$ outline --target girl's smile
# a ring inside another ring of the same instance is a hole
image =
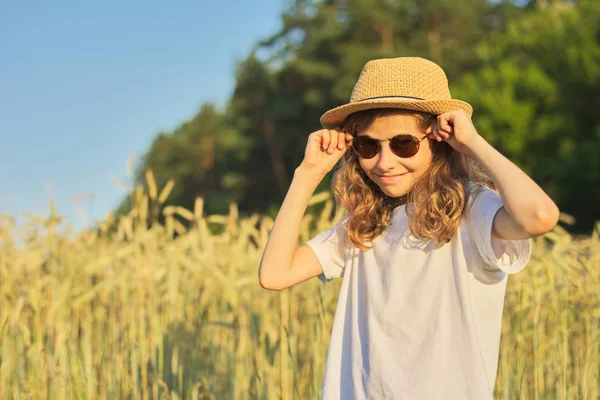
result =
[[[382,183],[387,184],[392,184],[397,182],[403,178],[408,172],[393,175],[391,174],[381,175],[375,174]]]

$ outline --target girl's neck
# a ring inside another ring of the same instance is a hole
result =
[[[406,194],[404,195],[399,197],[395,199],[395,202],[397,206],[404,205],[407,203],[408,198],[408,194]]]
[[[387,197],[386,202],[390,205],[392,209],[396,209],[405,205],[406,205],[408,199],[408,195],[402,195],[404,196],[397,197],[391,198],[393,197]]]

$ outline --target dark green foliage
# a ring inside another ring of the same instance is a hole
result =
[[[153,168],[159,188],[171,177],[177,182],[168,202],[192,208],[195,196],[205,197],[205,213],[225,213],[231,200],[237,202],[242,213],[260,212],[274,215],[282,201],[296,168],[302,160],[308,134],[320,128],[318,119],[328,108],[346,103],[363,64],[374,57],[421,56],[439,63],[447,72],[453,96],[470,102],[474,107],[474,124],[484,137],[537,180],[558,203],[562,210],[576,217],[576,231],[589,231],[594,221],[600,219],[600,128],[597,115],[600,93],[600,11],[595,2],[549,1],[419,0],[335,0],[319,1],[297,0],[282,17],[282,29],[257,45],[237,68],[235,90],[226,109],[217,110],[209,104],[203,106],[198,115],[169,134],[161,134],[155,140],[138,169],[138,182],[144,182],[145,168]],[[322,182],[320,189],[328,188],[329,177]]]

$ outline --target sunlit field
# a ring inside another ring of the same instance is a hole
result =
[[[137,189],[132,212],[118,221],[107,218],[96,231],[69,232],[55,212],[48,217],[29,216],[29,223],[17,227],[9,216],[2,217],[0,228],[0,399],[310,399],[319,398],[333,316],[341,279],[324,286],[316,279],[282,292],[266,291],[259,286],[257,276],[259,261],[273,221],[259,214],[240,219],[236,205],[231,203],[229,215],[204,215],[202,198],[197,199],[195,210],[163,205],[172,185],[158,189],[149,173],[148,191]],[[600,399],[600,223],[591,237],[572,238],[560,227],[535,241],[534,255],[527,269],[509,278],[505,305],[499,369],[495,392],[498,399]],[[331,226],[341,215],[332,216],[332,201],[327,193],[314,196],[311,204],[323,209],[317,214],[311,206],[301,229],[301,242]],[[159,213],[165,216],[165,224],[156,223]]]

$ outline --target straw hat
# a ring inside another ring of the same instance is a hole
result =
[[[446,75],[442,68],[433,62],[419,57],[401,57],[371,60],[365,64],[355,85],[349,103],[327,111],[320,119],[321,125],[325,128],[331,128],[341,125],[347,116],[358,111],[376,108],[398,108],[425,112],[437,115],[456,109],[462,109],[472,116],[473,110],[472,106],[466,102],[451,98]]]

